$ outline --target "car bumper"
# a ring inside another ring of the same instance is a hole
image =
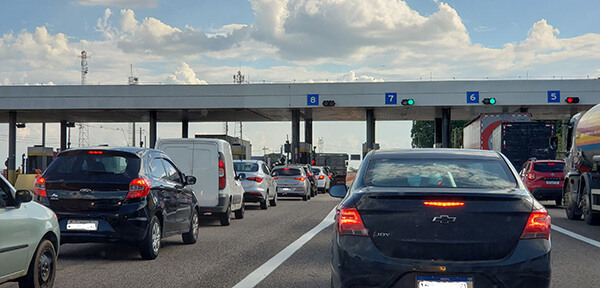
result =
[[[246,203],[253,202],[262,202],[265,200],[265,196],[260,192],[245,192],[244,195],[244,200]]]
[[[344,236],[340,239],[336,234],[332,254],[332,287],[418,287],[416,281],[417,276],[449,276],[472,277],[474,286],[479,288],[494,287],[498,288],[527,287],[549,287],[551,275],[550,258],[550,241],[542,239],[526,240],[520,240],[513,252],[504,259],[495,261],[475,261],[471,262],[431,261],[403,259],[392,259],[381,254],[372,243],[371,239],[367,237]],[[350,247],[345,250],[341,247]]]
[[[199,206],[198,209],[200,214],[205,216],[208,215],[212,215],[216,213],[222,213],[226,212],[226,211],[229,206],[230,200],[227,194],[219,194],[218,203],[216,206],[212,206],[208,207]]]
[[[562,196],[562,188],[536,188],[530,193],[538,200],[549,200],[560,199]]]
[[[139,203],[123,205],[118,211],[109,213],[57,213],[60,230],[60,243],[112,242],[133,242],[142,240],[145,236],[150,222],[152,214],[148,207],[149,206]],[[71,230],[67,229],[67,225],[70,220],[97,221],[97,230],[93,231]]]
[[[277,190],[277,195],[283,197],[287,196],[294,197],[301,197],[307,194],[307,191],[304,190],[304,187],[278,187]],[[285,188],[289,188],[289,190],[285,190]]]

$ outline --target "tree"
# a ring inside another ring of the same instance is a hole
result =
[[[433,147],[435,139],[435,132],[434,121],[413,121],[413,125],[411,130],[412,144],[412,148],[429,148]],[[451,122],[451,130],[450,137],[451,147],[458,148],[462,147],[462,132],[463,128],[467,121],[460,121],[456,120]]]

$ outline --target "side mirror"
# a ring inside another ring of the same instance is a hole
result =
[[[344,185],[337,185],[330,188],[329,193],[332,197],[339,198],[344,198],[346,195],[347,191],[347,187]]]
[[[246,180],[247,176],[245,173],[242,173],[238,174],[238,179],[244,181],[242,180]]]
[[[553,136],[549,138],[549,146],[551,150],[556,150],[558,147],[558,137],[554,136]]]
[[[18,190],[16,193],[16,197],[17,203],[24,203],[31,202],[33,199],[33,195],[31,191],[27,190]]]
[[[186,181],[186,185],[193,185],[197,182],[197,178],[194,176],[185,176]]]

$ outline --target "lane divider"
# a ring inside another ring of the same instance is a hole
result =
[[[585,242],[589,244],[597,247],[600,248],[600,242],[586,237],[576,233],[570,231],[552,224],[551,229],[579,240]]]
[[[285,261],[317,234],[334,223],[335,206],[319,224],[292,243],[247,276],[234,286],[232,288],[245,288],[254,287],[264,279],[276,269]]]

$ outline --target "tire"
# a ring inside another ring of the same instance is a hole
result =
[[[591,208],[591,204],[589,200],[589,194],[586,193],[583,197],[583,215],[585,223],[589,225],[600,225],[600,213],[594,212]]]
[[[219,215],[219,218],[221,226],[229,226],[231,223],[231,205],[230,203],[226,211],[226,212],[223,213]]]
[[[302,198],[303,201],[308,201],[310,197],[307,193],[306,195],[303,195]]]
[[[565,190],[564,201],[565,210],[567,218],[570,220],[577,220],[581,219],[582,214],[577,205],[573,203],[571,199],[572,195],[571,190],[571,185],[572,184],[568,183]]]
[[[268,201],[269,201],[268,198],[268,191],[264,200],[260,202],[260,208],[264,210],[268,209],[269,204]]]
[[[236,220],[237,219],[242,219],[244,218],[245,210],[245,203],[246,202],[242,201],[241,208],[237,210],[234,212]]]
[[[139,252],[142,258],[146,260],[153,260],[158,256],[160,248],[161,242],[161,226],[157,216],[155,214],[151,220],[145,237],[139,244]]]
[[[270,200],[270,206],[274,206],[273,207],[277,206],[278,202],[278,196],[276,192],[272,200]]]
[[[20,288],[47,287],[52,287],[55,279],[57,258],[55,247],[49,240],[42,239],[29,266],[27,274],[18,280]]]
[[[186,244],[192,244],[196,243],[198,238],[199,232],[199,215],[197,210],[193,209],[192,211],[192,215],[190,223],[190,227],[188,232],[182,234],[182,241]]]
[[[559,199],[555,199],[555,205],[558,206],[562,206],[562,201],[563,199],[561,198],[557,198]]]

